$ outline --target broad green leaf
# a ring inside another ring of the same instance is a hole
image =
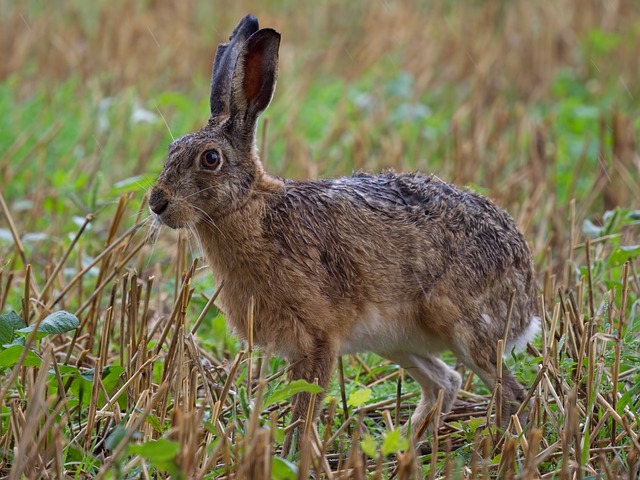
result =
[[[296,465],[280,457],[275,456],[272,460],[272,479],[277,480],[296,480],[298,471]]]
[[[80,369],[72,365],[60,365],[59,364],[58,369],[62,378],[79,376],[80,374]],[[51,374],[55,374],[55,370],[51,368],[50,372]]]
[[[622,246],[615,248],[609,257],[609,266],[619,266],[625,263],[628,260],[640,256],[640,245],[634,245],[632,246]]]
[[[372,459],[376,459],[378,456],[378,446],[373,436],[369,434],[365,434],[364,437],[360,443],[360,446],[363,452]]]
[[[16,365],[25,347],[21,345],[13,345],[0,352],[0,367],[12,367]],[[40,366],[41,360],[35,352],[29,350],[22,365],[25,366]]]
[[[80,373],[80,377],[84,380],[91,383],[94,381],[95,373],[95,369],[90,369]]]
[[[264,408],[291,398],[296,394],[306,392],[314,394],[320,393],[324,390],[320,386],[306,382],[305,380],[299,379],[286,384],[279,385],[265,400],[264,404]]]
[[[384,436],[384,438],[381,449],[383,455],[388,455],[392,453],[405,450],[409,447],[409,443],[406,438],[402,437],[400,428],[388,433]]]
[[[75,377],[70,386],[69,391],[74,394],[76,398],[81,399],[83,404],[88,405],[90,401],[90,397],[95,375],[95,368],[81,372],[78,369],[61,372],[63,376],[68,376]],[[117,365],[115,366],[104,366],[101,379],[106,392],[111,393],[119,382],[121,375],[125,368]],[[98,404],[99,409],[107,402],[103,392],[100,388]]]
[[[13,311],[5,314],[0,315],[0,346],[3,345],[12,343],[14,339],[15,335],[15,331],[26,327],[26,325],[20,317]]]
[[[359,407],[365,404],[371,397],[372,393],[372,389],[362,389],[354,392],[349,395],[347,402],[349,406],[355,407]]]
[[[4,344],[0,347],[7,348],[17,345],[20,346],[25,346],[26,342],[26,341],[25,337],[21,336],[15,336],[12,342],[8,344]]]
[[[102,373],[102,379],[101,379],[106,391],[110,392],[117,383],[119,381],[120,377],[125,370],[125,368],[121,366],[114,366],[108,365],[103,368]],[[95,369],[91,369],[81,373],[80,376],[85,380],[92,383],[94,379]]]
[[[50,334],[58,334],[67,332],[78,328],[80,323],[76,316],[66,311],[59,311],[51,314],[44,319],[41,323],[38,330],[39,333]],[[17,332],[24,334],[28,334],[34,330],[34,325],[33,325],[17,330]]]
[[[105,441],[105,448],[109,450],[114,450],[119,445],[126,435],[127,430],[123,425],[118,425],[109,435]]]
[[[157,440],[153,440],[140,444],[133,444],[128,446],[129,453],[135,455],[140,455],[144,457],[154,464],[158,462],[166,462],[174,459],[179,452],[181,447],[178,442],[162,438]]]

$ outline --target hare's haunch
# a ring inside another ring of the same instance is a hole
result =
[[[534,277],[530,250],[511,216],[482,195],[455,187],[435,177],[416,174],[358,174],[347,178],[301,182],[277,179],[265,173],[256,151],[256,125],[259,114],[266,109],[275,90],[280,34],[270,28],[259,29],[256,17],[246,16],[235,29],[228,44],[218,46],[211,87],[211,118],[203,128],[172,143],[164,169],[151,192],[149,206],[157,221],[172,228],[189,228],[196,232],[217,281],[226,281],[219,301],[237,335],[246,336],[248,306],[254,301],[254,341],[294,362],[293,376],[327,387],[337,355],[371,350],[403,366],[422,387],[422,398],[412,418],[412,425],[419,425],[435,401],[439,390],[444,389],[444,411],[450,410],[461,383],[460,375],[436,356],[441,351],[450,350],[492,389],[497,379],[497,342],[507,334],[506,351],[526,343],[536,332]],[[523,388],[506,368],[502,377],[503,405],[502,418],[508,421],[524,397]],[[293,420],[305,417],[310,396],[301,393],[294,401]],[[510,301],[513,305],[507,333],[506,326]]]

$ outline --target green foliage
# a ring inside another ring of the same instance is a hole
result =
[[[14,311],[0,316],[0,368],[5,367],[12,367],[17,364],[25,349],[24,337],[25,337],[35,330],[35,325],[28,326]],[[59,311],[49,315],[42,320],[35,335],[35,339],[40,339],[48,335],[65,333],[76,329],[80,325],[76,316],[64,311]],[[34,351],[30,350],[25,354],[24,366],[39,366],[41,361],[40,357]]]
[[[397,452],[406,450],[409,446],[409,442],[406,438],[401,435],[401,431],[398,429],[394,430],[386,433],[383,437],[383,441],[380,450],[383,456],[390,455]]]
[[[25,348],[24,346],[14,344],[0,350],[0,367],[12,367],[17,364],[22,355]],[[28,366],[39,366],[41,362],[40,358],[37,354],[30,350],[26,354],[23,365]]]
[[[149,461],[150,464],[160,470],[171,474],[173,478],[179,479],[184,477],[174,459],[181,450],[180,443],[162,438],[157,440],[153,440],[139,444],[133,444],[128,446],[128,453],[131,455],[140,455]]]
[[[582,44],[584,55],[599,58],[601,58],[609,53],[618,46],[622,39],[621,39],[620,35],[614,32],[608,32],[598,28],[592,28],[582,40]]]
[[[264,408],[283,401],[292,399],[290,398],[299,393],[304,393],[319,394],[324,390],[320,386],[306,382],[305,380],[299,379],[291,382],[279,385],[268,394],[264,401]]]
[[[70,403],[74,405],[79,404],[83,406],[88,406],[91,400],[91,394],[93,386],[95,371],[92,369],[83,371],[74,366],[68,365],[63,365],[58,367],[61,376],[68,384],[68,389],[67,393],[71,395]],[[101,382],[104,388],[107,393],[112,393],[120,381],[121,376],[125,370],[124,367],[107,365],[102,370]],[[96,403],[97,408],[102,408],[107,400],[103,391],[100,391],[97,398]],[[51,372],[50,385],[52,392],[56,392],[58,388],[53,372]],[[124,408],[124,398],[119,401]]]
[[[640,211],[620,208],[605,212],[602,216],[602,225],[597,225],[587,218],[583,224],[583,233],[597,243],[599,239],[606,239],[606,255],[597,256],[591,267],[593,275],[597,278],[601,278],[608,288],[616,288],[619,294],[621,291],[623,266],[625,262],[634,260],[640,257],[640,243],[626,244],[621,244],[622,230],[633,228],[638,229],[640,225]],[[580,275],[586,276],[588,265],[581,265],[578,270]]]
[[[79,319],[74,315],[65,311],[59,311],[51,314],[46,317],[42,321],[38,327],[36,337],[38,338],[42,338],[47,335],[54,334],[59,334],[74,330],[79,327]],[[33,325],[16,330],[16,333],[27,336],[31,332],[35,330],[35,326]]]
[[[364,453],[373,459],[377,459],[381,455],[384,457],[406,450],[409,446],[409,442],[407,438],[403,437],[399,429],[394,429],[396,430],[384,432],[381,444],[370,434],[366,434],[360,443],[360,447]]]
[[[274,456],[272,460],[272,480],[295,480],[297,477],[298,469],[296,465],[292,463],[287,460],[280,457]]]
[[[27,326],[24,322],[14,311],[0,316],[0,345],[4,345],[12,343],[16,338],[15,332]]]
[[[372,390],[368,388],[362,389],[355,391],[349,395],[347,402],[348,405],[352,407],[359,407],[364,405],[371,399]]]

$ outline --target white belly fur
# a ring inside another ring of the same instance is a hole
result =
[[[364,310],[362,315],[356,320],[355,325],[350,334],[343,342],[340,347],[339,355],[351,354],[368,351],[380,354],[387,352],[423,352],[436,353],[441,351],[445,348],[437,339],[427,335],[413,322],[408,320],[405,310],[400,306],[388,306],[369,304]]]

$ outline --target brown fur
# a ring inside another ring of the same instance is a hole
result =
[[[361,173],[346,178],[300,182],[278,179],[265,174],[254,147],[257,116],[267,107],[275,87],[279,33],[262,28],[247,39],[235,35],[248,20],[242,20],[224,51],[237,50],[237,58],[214,63],[230,84],[213,89],[229,95],[219,98],[212,94],[212,117],[205,127],[172,143],[165,167],[150,195],[150,209],[160,222],[174,228],[191,228],[196,232],[217,281],[226,281],[219,301],[237,335],[246,337],[247,306],[254,300],[254,341],[297,363],[292,375],[327,387],[336,356],[369,349],[404,366],[420,384],[424,394],[413,418],[414,425],[423,419],[441,388],[445,390],[444,412],[450,409],[460,385],[460,376],[435,356],[443,350],[451,350],[492,389],[496,381],[497,341],[504,335],[509,299],[515,290],[515,301],[508,334],[510,342],[530,333],[534,309],[534,278],[530,250],[511,217],[485,197],[448,184],[431,175],[386,173],[375,175]],[[523,387],[504,369],[503,391],[505,396],[503,418],[508,419],[523,398]],[[211,148],[219,152],[223,163],[215,172],[200,166],[200,156]],[[294,402],[293,420],[305,417],[310,397],[300,394]]]

